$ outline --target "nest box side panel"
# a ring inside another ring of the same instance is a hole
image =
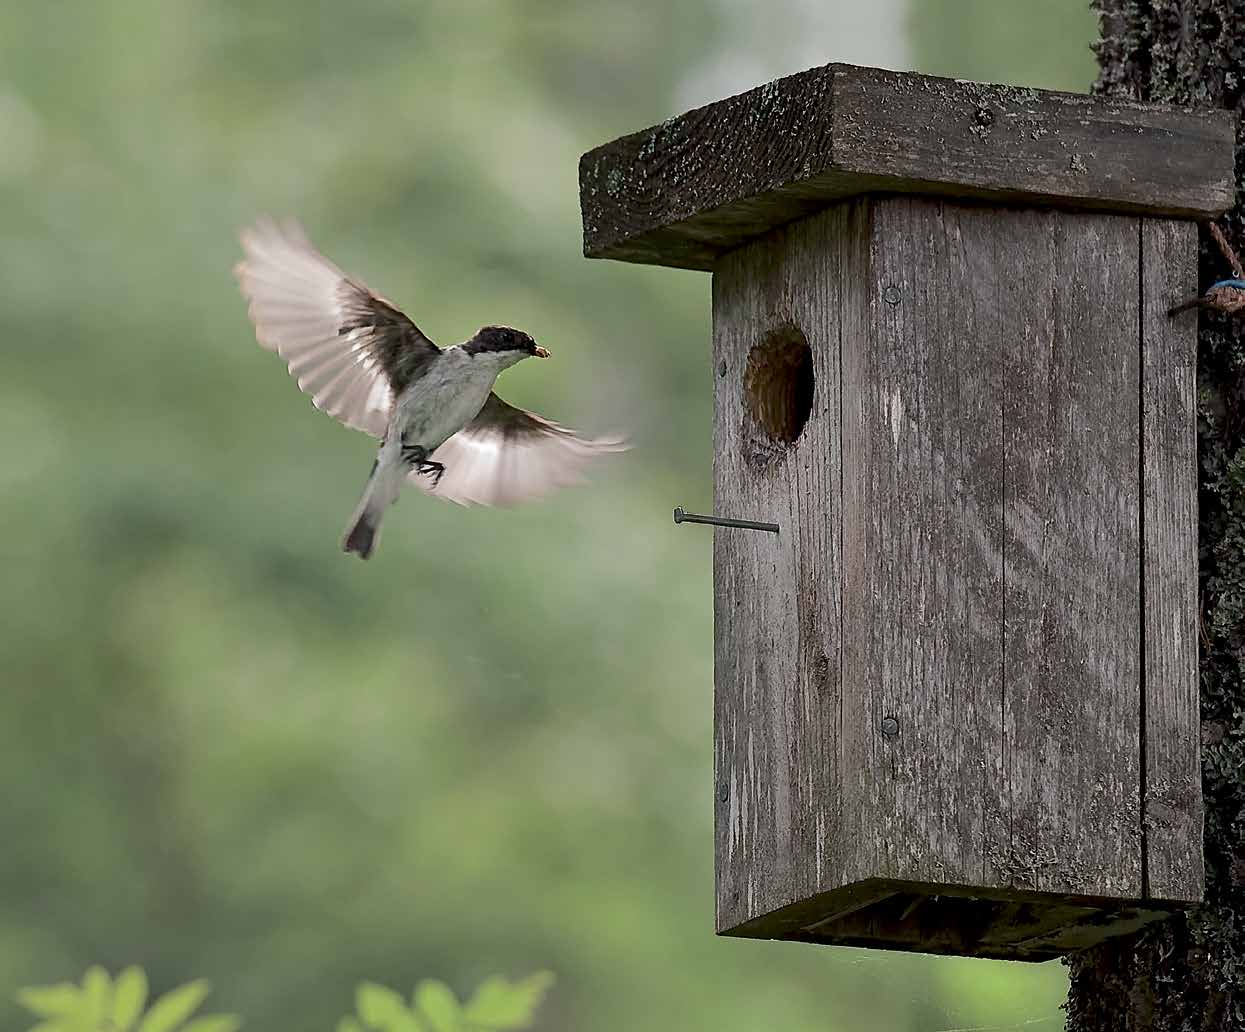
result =
[[[1140,498],[1140,220],[1129,216],[1030,211],[999,214],[998,286],[1004,318],[1004,492],[1006,501],[1005,588],[1004,766],[1008,793],[1008,849],[999,859],[1012,886],[1043,891],[1141,899],[1143,894],[1140,811],[1141,613]]]
[[[714,530],[715,632],[715,836],[717,929],[723,932],[815,893],[820,879],[843,885],[842,850],[860,836],[859,811],[845,799],[860,770],[859,744],[844,727],[847,709],[840,687],[840,570],[839,335],[844,296],[864,289],[859,270],[847,272],[850,209],[835,208],[772,233],[720,259],[713,276],[714,477],[716,513],[779,523],[780,534],[728,529]],[[807,419],[798,431],[795,423],[805,406]]]
[[[1166,317],[1167,306],[1195,291],[1196,235],[1189,225],[1128,215],[986,207],[933,197],[857,198],[780,228],[720,258],[714,270],[715,511],[780,524],[780,534],[715,530],[715,814],[718,931],[1022,957],[1082,946],[1158,914],[1134,910],[1143,899],[1179,903],[1201,897],[1195,601],[1196,591],[1194,329]],[[921,924],[931,896],[956,911],[945,943]]]
[[[1145,717],[1145,820],[1148,896],[1158,900],[1201,901],[1204,889],[1199,704],[1197,672],[1198,649],[1196,379],[1196,317],[1168,317],[1172,302],[1197,295],[1197,230],[1192,223],[1149,219],[1142,220],[1143,478]]]
[[[843,337],[844,592],[843,691],[860,699],[865,762],[848,774],[862,799],[866,833],[848,848],[863,850],[864,874],[928,885],[1005,887],[996,858],[1006,846],[1002,728],[1004,579],[1003,566],[1004,501],[1001,438],[1005,347],[1015,333],[1000,305],[999,247],[1005,239],[989,209],[957,206],[930,199],[897,197],[872,200],[862,325]]]

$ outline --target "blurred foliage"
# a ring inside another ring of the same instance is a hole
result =
[[[209,992],[208,982],[200,980],[173,989],[147,1008],[148,982],[142,967],[128,967],[113,981],[104,969],[94,965],[86,973],[80,985],[69,983],[23,989],[17,995],[18,1003],[43,1020],[29,1032],[237,1032],[242,1023],[233,1015],[193,1016]],[[392,989],[372,982],[361,983],[356,992],[356,1013],[339,1021],[336,1032],[364,1032],[365,1028],[382,1032],[500,1032],[531,1027],[535,1012],[554,978],[549,972],[539,972],[514,983],[498,975],[489,978],[462,1004],[447,985],[437,980],[423,980],[416,986],[410,1003]]]
[[[139,967],[128,967],[113,981],[103,967],[93,966],[87,970],[80,985],[69,983],[23,989],[16,998],[26,1009],[44,1020],[29,1032],[236,1032],[241,1023],[232,1015],[193,1016],[210,991],[207,981],[195,981],[171,990],[147,1007],[148,984],[145,972]]]
[[[368,982],[359,985],[356,995],[356,1015],[345,1018],[337,1025],[337,1032],[364,1032],[364,1028],[392,1032],[499,1032],[530,1027],[536,1010],[553,980],[549,972],[540,972],[514,983],[498,976],[487,979],[465,1003],[461,1003],[445,983],[434,980],[422,980],[416,987],[409,1004],[394,989]]]
[[[137,958],[159,988],[201,971],[255,1028],[319,1028],[364,976],[395,984],[414,966],[462,989],[496,971],[548,966],[562,979],[545,1020],[551,1028],[912,1029],[1056,1022],[1066,979],[1058,965],[1028,966],[713,938],[710,535],[671,524],[671,507],[711,504],[708,277],[581,259],[576,164],[583,149],[670,115],[706,67],[717,90],[754,84],[724,77],[719,54],[747,52],[752,19],[738,2],[310,0],[62,0],[0,5],[0,603],[0,782],[0,1028],[18,1026],[15,988]],[[505,375],[504,396],[588,431],[628,430],[637,445],[583,488],[520,511],[460,510],[409,491],[389,517],[377,557],[366,565],[341,555],[336,543],[372,461],[373,443],[314,411],[274,358],[257,347],[231,276],[237,227],[261,211],[296,214],[335,261],[402,305],[432,338],[450,344],[488,321],[522,326],[555,354]],[[768,39],[786,17],[795,35],[806,0],[774,0]],[[759,62],[756,78],[795,69]]]

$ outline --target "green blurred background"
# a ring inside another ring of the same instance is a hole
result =
[[[1082,0],[679,1],[452,0],[54,0],[0,6],[0,604],[0,1028],[23,1028],[15,987],[77,976],[89,963],[146,965],[157,990],[199,975],[213,979],[212,1009],[243,1013],[251,1030],[328,1030],[364,977],[401,987],[434,975],[465,992],[487,973],[553,969],[560,977],[540,1022],[547,1029],[884,1030],[1059,1028],[1064,969],[713,938],[712,931],[710,534],[671,525],[673,504],[705,509],[710,501],[709,277],[582,259],[576,181],[580,152],[691,106],[830,59],[1082,90],[1092,81],[1094,21]],[[275,358],[258,349],[230,274],[238,226],[262,211],[298,214],[329,255],[405,307],[432,338],[453,343],[487,321],[524,326],[556,355],[506,374],[506,396],[590,431],[630,430],[637,447],[582,488],[522,511],[466,511],[408,492],[390,517],[377,559],[366,565],[341,555],[337,539],[367,472],[373,444],[314,411]]]

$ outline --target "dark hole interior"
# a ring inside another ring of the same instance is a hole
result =
[[[810,347],[804,334],[794,325],[785,325],[768,333],[749,353],[744,378],[744,395],[746,408],[752,417],[770,439],[785,444],[793,442],[799,437],[811,412],[814,389],[813,361]]]

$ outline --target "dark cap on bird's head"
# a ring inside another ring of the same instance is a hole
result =
[[[526,355],[544,358],[549,357],[549,352],[536,344],[529,335],[519,330],[503,326],[484,326],[464,345],[465,350],[473,354],[504,352],[520,352]]]

